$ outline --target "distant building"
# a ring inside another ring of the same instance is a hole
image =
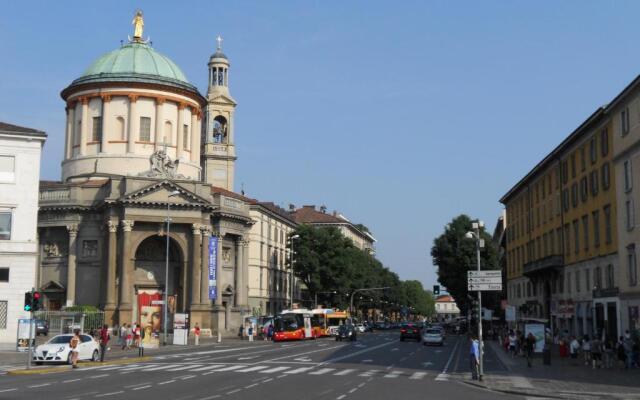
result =
[[[28,318],[29,314],[23,311],[24,294],[35,286],[38,256],[37,218],[38,214],[38,191],[41,151],[47,136],[41,131],[0,122],[0,343],[16,343],[17,322],[18,318]]]
[[[347,218],[335,211],[329,215],[323,205],[318,212],[314,205],[306,205],[301,208],[289,211],[297,223],[318,226],[333,226],[339,229],[344,236],[352,240],[355,246],[374,255],[375,251],[374,245],[376,240],[373,236],[364,226],[351,223]]]
[[[435,306],[436,314],[438,321],[447,321],[456,318],[460,316],[460,311],[453,297],[449,295],[441,295],[436,298],[435,302]]]

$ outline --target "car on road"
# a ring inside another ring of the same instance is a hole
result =
[[[37,336],[41,335],[48,336],[49,328],[47,321],[40,319],[36,319],[35,321],[36,335]]]
[[[427,328],[422,335],[422,341],[425,346],[430,345],[437,345],[441,346],[444,345],[444,338],[443,331],[439,329],[431,328]]]
[[[71,363],[71,351],[70,342],[73,334],[64,334],[55,336],[45,343],[36,347],[33,357],[33,361],[38,365],[45,363]],[[98,361],[100,352],[98,342],[88,334],[81,334],[78,346],[79,353],[78,360],[85,360]]]
[[[421,341],[420,328],[416,325],[411,323],[407,323],[400,326],[400,341],[404,341],[406,339],[413,339],[419,342]]]
[[[357,330],[355,326],[351,324],[343,324],[338,327],[336,335],[336,341],[341,341],[345,340],[356,341],[357,337]]]
[[[359,333],[364,333],[366,330],[365,326],[363,324],[359,323],[360,324],[356,324],[355,327]]]

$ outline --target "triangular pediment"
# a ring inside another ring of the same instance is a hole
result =
[[[236,106],[237,104],[234,99],[230,96],[223,94],[214,94],[210,96],[208,100],[212,103],[228,105],[232,106]]]
[[[65,287],[59,282],[55,281],[52,280],[41,286],[40,290],[44,292],[61,292],[65,291]]]
[[[172,204],[176,205],[195,206],[211,206],[210,201],[170,181],[166,180],[149,185],[145,187],[125,194],[120,200],[125,203],[153,205],[167,204],[168,200]]]

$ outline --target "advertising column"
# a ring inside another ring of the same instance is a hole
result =
[[[218,241],[218,236],[214,235],[209,238],[209,254],[208,283],[208,298],[211,300],[216,300],[217,296],[217,263]]]

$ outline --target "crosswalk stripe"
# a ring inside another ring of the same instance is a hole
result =
[[[243,373],[257,371],[268,368],[268,366],[256,366],[248,368],[235,371],[237,372],[241,372]]]
[[[149,364],[145,365],[140,365],[130,366],[126,366],[120,370],[123,371],[136,370],[150,368],[155,367],[161,365],[159,364]]]
[[[336,369],[333,368],[324,368],[322,369],[308,373],[311,375],[322,375],[332,371]]]
[[[359,374],[359,376],[364,377],[370,377],[382,371],[378,370],[369,370],[363,373]]]
[[[343,376],[348,374],[356,370],[353,369],[347,369],[343,370],[332,375],[337,376]]]
[[[384,378],[396,378],[403,372],[399,371],[392,371],[391,373],[384,375]]]
[[[196,364],[194,365],[189,365],[168,369],[168,371],[178,371],[190,369],[195,368],[202,367],[202,364]]]
[[[121,365],[116,365],[114,366],[107,366],[103,367],[91,368],[92,370],[99,371],[107,371],[109,370],[120,369],[124,367]],[[127,366],[128,367],[138,366],[140,364],[135,364]],[[86,370],[86,368],[82,368],[85,370]]]
[[[297,374],[305,372],[310,370],[314,368],[312,367],[301,367],[303,368],[299,368],[292,370],[290,370],[283,373],[290,374]]]
[[[218,365],[214,365],[206,366],[198,368],[191,370],[191,372],[195,372],[211,370],[224,367],[227,365],[223,364],[220,364]]]
[[[415,373],[411,375],[409,379],[421,379],[428,374],[425,372],[415,372]]]
[[[273,369],[259,371],[259,373],[274,373],[282,371],[289,369],[289,367],[277,367],[275,368],[271,368]]]
[[[242,368],[246,367],[246,365],[233,365],[231,366],[216,370],[216,372],[231,371]]]
[[[146,369],[145,368],[145,372],[161,370],[170,368],[174,368],[180,365],[181,364],[166,364],[168,365],[164,365],[152,368]]]

